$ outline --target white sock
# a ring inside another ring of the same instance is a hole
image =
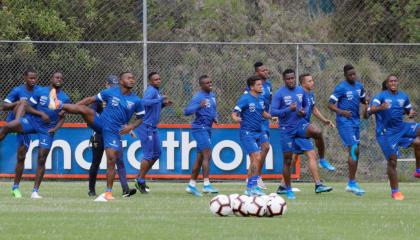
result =
[[[210,185],[210,181],[209,178],[204,178],[204,186],[206,186]]]
[[[190,179],[189,184],[190,186],[195,187],[196,187],[196,180]]]

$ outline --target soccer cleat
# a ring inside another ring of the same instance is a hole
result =
[[[259,187],[264,190],[268,189],[267,188],[265,184],[262,179],[262,177],[258,177],[257,182],[258,187]]]
[[[252,196],[252,189],[251,188],[247,188],[244,192],[244,195],[251,196]]]
[[[189,193],[190,193],[195,196],[200,197],[203,195],[197,190],[198,189],[194,186],[189,185],[186,187],[186,191]]]
[[[94,190],[89,190],[88,195],[89,197],[93,197],[96,196],[96,191]]]
[[[321,159],[319,163],[319,165],[320,167],[330,171],[335,171],[336,169],[335,167],[330,164],[327,160],[323,159]]]
[[[287,196],[287,198],[290,199],[296,199],[296,197],[293,191],[291,190],[287,190],[287,194],[286,192]]]
[[[55,110],[60,108],[61,103],[58,99],[57,97],[56,90],[55,88],[52,88],[49,95],[49,103],[48,108],[51,110]]]
[[[135,187],[141,192],[139,193],[146,194],[149,192],[149,187],[144,183],[140,183],[137,181],[135,181]]]
[[[127,191],[123,191],[123,195],[121,196],[125,197],[129,197],[135,194],[136,194],[137,190],[134,188],[132,188]]]
[[[322,184],[318,184],[320,185],[316,185],[315,188],[315,193],[329,192],[333,190],[333,188]]]
[[[391,196],[393,199],[398,200],[404,200],[404,194],[403,196],[402,192],[394,192],[396,193],[392,193]]]
[[[359,187],[357,183],[353,183],[355,184],[348,184],[345,190],[347,192],[351,192],[358,196],[361,196],[365,194],[365,191]]]
[[[279,185],[279,186],[276,192],[277,192],[277,194],[282,195],[285,194],[283,195],[287,194],[287,188],[285,186],[281,185]]]
[[[33,199],[40,199],[43,197],[41,196],[40,196],[38,192],[32,192],[31,197]]]
[[[251,194],[254,196],[262,196],[266,195],[259,186],[257,186],[251,190]]]
[[[420,178],[420,172],[414,171],[413,176],[416,178]]]
[[[112,200],[116,199],[112,196],[112,192],[105,192],[104,197],[107,201]]]
[[[202,189],[203,193],[210,193],[214,194],[219,192],[219,190],[215,188],[210,184],[208,185],[204,185]]]
[[[12,196],[15,198],[22,198],[22,195],[19,189],[20,188],[15,188],[17,189],[13,189],[12,192]]]

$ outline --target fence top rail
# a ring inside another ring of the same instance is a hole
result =
[[[161,44],[184,45],[190,44],[201,45],[296,45],[301,45],[299,46],[309,45],[328,46],[326,45],[357,46],[420,46],[420,43],[345,43],[331,42],[327,43],[309,42],[304,42],[300,43],[294,42],[219,42],[205,41],[201,42],[189,41],[145,41],[147,42],[141,41],[33,41],[11,40],[0,40],[0,43],[37,43],[60,44],[141,44],[145,43],[150,44]]]

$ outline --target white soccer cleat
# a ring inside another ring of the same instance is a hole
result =
[[[42,195],[41,197],[38,192],[32,192],[31,197],[31,199],[42,199]]]
[[[260,177],[257,179],[257,183],[258,187],[259,187],[264,190],[268,189],[267,188],[265,184],[262,179],[262,177]]]

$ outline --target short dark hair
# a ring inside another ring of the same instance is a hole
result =
[[[382,82],[382,91],[388,90],[387,89],[387,80],[386,80]]]
[[[305,77],[311,76],[311,74],[309,73],[304,73],[300,75],[299,78],[299,83],[302,84]]]
[[[247,79],[247,86],[250,87],[255,85],[256,81],[261,80],[261,77],[254,75],[250,77]]]
[[[151,80],[152,76],[158,74],[157,72],[150,72],[148,75],[148,80]]]
[[[346,73],[350,70],[353,70],[355,68],[350,64],[346,64],[343,68],[344,74],[348,74]]]
[[[119,75],[119,79],[121,79],[124,74],[131,73],[130,71],[123,71],[125,72],[121,72]]]
[[[284,70],[282,74],[283,78],[288,74],[294,73],[296,72],[292,69],[288,69]]]
[[[37,73],[37,71],[32,67],[27,68],[24,72],[23,75],[24,76],[28,76],[29,73]]]
[[[204,74],[205,75],[200,76],[199,79],[199,83],[200,83],[204,80],[209,78],[209,76]]]
[[[254,68],[256,72],[258,68],[264,65],[261,61],[258,61],[254,63]]]

